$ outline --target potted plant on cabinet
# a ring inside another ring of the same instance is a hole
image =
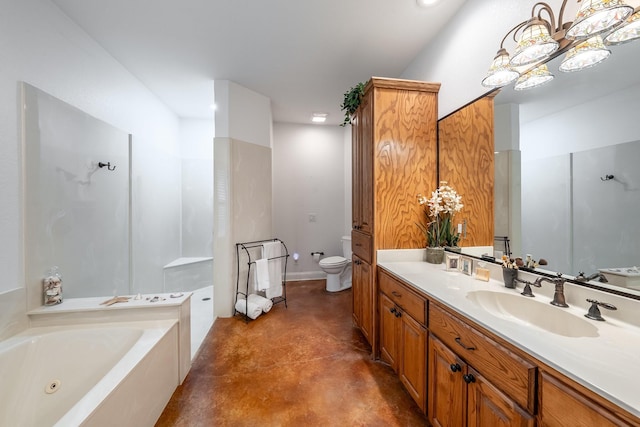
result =
[[[462,198],[446,181],[441,181],[439,187],[432,193],[430,199],[420,194],[417,196],[419,204],[423,207],[423,211],[426,219],[426,224],[416,223],[425,235],[427,246],[427,262],[438,264],[443,262],[445,246],[452,247],[457,246],[460,235],[455,229],[453,220],[455,214],[461,210],[463,206],[461,202]]]
[[[361,102],[362,98],[364,94],[364,90],[366,83],[359,83],[344,94],[344,98],[343,102],[340,107],[342,111],[345,111],[345,117],[343,122],[341,126],[346,126],[347,124],[351,124],[351,116],[355,113]]]

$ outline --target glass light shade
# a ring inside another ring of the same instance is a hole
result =
[[[486,76],[482,81],[483,86],[491,88],[502,87],[514,81],[519,77],[519,73],[512,68],[509,62],[509,55],[505,49],[500,49],[497,54],[492,63]]]
[[[559,68],[562,72],[569,72],[581,70],[595,65],[603,61],[608,58],[611,52],[605,47],[601,37],[598,35],[576,45],[568,51]]]
[[[534,69],[529,71],[522,75],[520,77],[516,82],[514,89],[519,91],[520,90],[524,90],[536,87],[542,85],[551,81],[554,77],[554,75],[550,73],[548,68],[546,64],[542,64]]]
[[[626,4],[621,0],[582,0],[580,8],[574,21],[566,33],[566,37],[570,39],[585,39],[608,31],[626,20],[633,11],[633,7]]]
[[[533,19],[524,29],[522,33],[513,56],[510,62],[512,66],[517,67],[532,64],[544,59],[559,48],[559,44],[550,36],[548,28],[545,22],[538,19]]]
[[[637,10],[624,24],[605,37],[604,43],[607,45],[615,45],[625,43],[640,38],[640,10]]]

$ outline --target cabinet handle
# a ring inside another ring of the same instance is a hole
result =
[[[391,308],[390,311],[393,315],[394,314],[397,312],[395,307],[393,308]]]
[[[472,383],[476,381],[475,377],[471,374],[467,374],[463,375],[463,380],[468,384]]]
[[[474,347],[467,347],[463,342],[462,344],[461,339],[460,337],[456,337],[455,340],[455,342],[465,349],[471,351],[477,349]]]
[[[398,310],[396,310],[395,316],[399,318],[400,317],[402,317],[402,312]]]
[[[391,292],[393,296],[397,297],[401,297],[402,295],[396,291],[393,291]]]
[[[461,371],[461,366],[459,364],[455,363],[450,365],[450,368],[452,372],[457,372]]]
[[[359,243],[356,243],[355,245],[356,247],[360,247],[363,245]]]

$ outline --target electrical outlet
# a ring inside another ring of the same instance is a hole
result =
[[[310,213],[309,212],[308,217],[309,222],[315,222],[317,221],[317,217],[316,213]]]

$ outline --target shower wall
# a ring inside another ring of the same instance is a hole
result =
[[[637,213],[640,209],[640,168],[636,165],[640,155],[640,141],[634,141],[565,155],[522,162],[522,209],[523,253],[533,254],[535,259],[544,258],[549,261],[548,269],[576,275],[580,271],[590,274],[601,268],[636,266],[640,264],[640,228],[636,223]],[[607,175],[613,175],[614,179],[602,180]]]
[[[129,239],[130,216],[129,167],[131,136],[23,82],[23,102],[25,198],[25,267],[27,288],[34,290],[28,294],[28,306],[32,308],[42,305],[42,293],[35,292],[40,287],[45,273],[56,265],[63,277],[63,297],[80,297],[130,294]],[[100,162],[110,165],[99,167]]]

